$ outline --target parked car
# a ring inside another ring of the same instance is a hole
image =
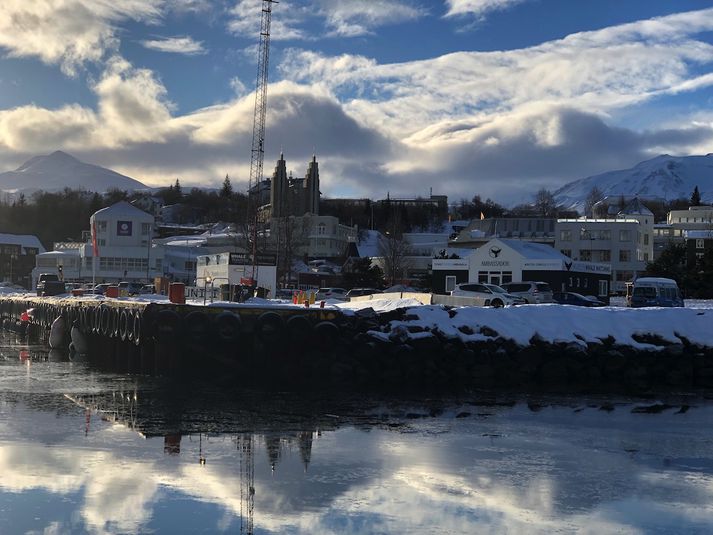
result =
[[[631,307],[646,307],[650,306],[661,307],[684,307],[684,302],[677,284],[673,279],[650,277],[643,277],[634,281],[632,290],[630,295],[627,295],[627,305]]]
[[[135,282],[127,282],[119,282],[118,286],[120,292],[124,291],[130,295],[139,295],[143,286],[141,283]]]
[[[519,296],[511,295],[499,286],[485,283],[462,283],[457,285],[451,293],[452,296],[471,297],[477,298],[482,306],[486,306],[501,307],[507,305],[513,305],[524,304],[525,300]]]
[[[59,282],[59,278],[57,274],[49,273],[43,273],[38,276],[38,280],[36,289],[37,291],[37,296],[48,295],[45,292],[45,286],[47,282]],[[59,287],[59,285],[55,283],[54,288],[55,289]],[[58,293],[63,293],[62,291]]]
[[[599,307],[606,306],[606,304],[593,296],[586,296],[573,292],[557,292],[553,294],[553,298],[556,303],[579,306],[590,307]]]
[[[378,289],[370,288],[353,288],[348,291],[345,296],[348,299],[355,297],[369,295],[382,293],[382,291]]]
[[[147,284],[142,286],[139,292],[141,294],[154,294],[156,293],[155,286],[154,284]]]
[[[333,299],[342,300],[346,300],[347,290],[342,288],[320,288],[316,295],[316,300],[321,301],[319,300]]]
[[[528,303],[549,303],[553,302],[553,292],[549,284],[544,282],[522,281],[524,282],[514,282],[502,284],[501,287],[509,293],[523,298]]]

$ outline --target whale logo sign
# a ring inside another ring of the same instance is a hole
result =
[[[132,236],[132,221],[117,221],[117,236]]]
[[[502,251],[502,249],[496,246],[492,246],[489,250],[489,255],[493,258],[498,258],[498,257]]]
[[[570,261],[565,261],[564,264],[567,271],[569,271],[571,268],[573,263]]]

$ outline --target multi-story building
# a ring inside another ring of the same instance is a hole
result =
[[[53,272],[59,273],[61,265],[65,280],[95,280],[99,282],[135,281],[140,282],[152,281],[155,276],[163,274],[163,248],[152,244],[154,217],[124,200],[111,206],[97,211],[90,218],[90,226],[94,238],[82,243],[76,247],[62,249],[38,255],[33,275],[33,286],[36,285],[37,276],[41,273]],[[94,254],[96,244],[96,259]]]
[[[685,232],[684,237],[686,245],[686,263],[689,268],[694,268],[702,265],[707,254],[710,258],[713,254],[713,230],[690,230]]]
[[[478,248],[494,238],[501,238],[512,239],[542,243],[554,246],[555,242],[555,227],[556,219],[543,217],[499,217],[497,218],[487,218],[472,220],[469,225],[449,241],[449,246],[460,248]]]
[[[692,206],[685,210],[673,210],[668,213],[666,223],[657,224],[654,228],[654,259],[658,258],[663,251],[669,246],[673,244],[683,244],[686,238],[686,234],[690,231],[713,231],[713,206]]]
[[[30,275],[35,264],[35,259],[38,254],[46,252],[44,248],[37,237],[33,235],[0,234],[0,281],[20,285],[29,288],[31,281]]]

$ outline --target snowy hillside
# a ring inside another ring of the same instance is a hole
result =
[[[606,196],[637,195],[642,199],[653,198],[669,200],[680,198],[690,198],[695,186],[698,186],[704,203],[713,203],[713,153],[703,156],[676,157],[664,155],[642,162],[630,169],[613,171],[578,180],[565,185],[553,193],[558,204],[583,212],[586,197],[595,186]]]
[[[146,189],[145,185],[138,181],[105,168],[85,163],[61,151],[57,151],[49,155],[33,157],[22,165],[17,170],[0,173],[0,190],[29,192],[41,189],[47,191],[54,191],[61,190],[66,187],[101,192],[114,188],[125,190]]]

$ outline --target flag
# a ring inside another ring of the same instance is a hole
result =
[[[99,252],[97,242],[96,222],[92,222],[92,230],[91,234],[92,240],[92,246],[93,254],[94,258],[99,256]]]
[[[480,215],[480,219],[483,220],[485,219],[485,216],[483,212],[481,211]]]

